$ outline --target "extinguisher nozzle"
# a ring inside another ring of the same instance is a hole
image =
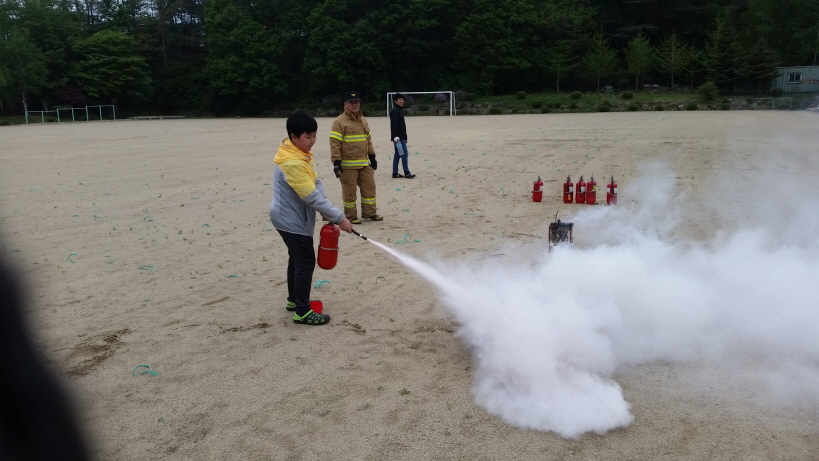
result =
[[[352,233],[361,238],[364,240],[368,240],[369,239],[365,236],[364,236],[355,230],[351,230]]]

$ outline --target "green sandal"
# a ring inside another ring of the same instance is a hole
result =
[[[293,322],[298,324],[315,325],[323,325],[329,323],[330,319],[329,315],[315,313],[312,309],[303,316],[299,316],[294,313]]]

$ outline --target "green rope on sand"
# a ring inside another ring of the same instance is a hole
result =
[[[153,376],[158,376],[159,373],[152,370],[150,370],[150,365],[142,364],[143,365],[138,365],[134,368],[132,372],[132,376],[135,376],[136,372],[137,369],[142,368],[146,368],[147,370],[141,372],[140,375],[149,374]]]
[[[316,281],[313,286],[315,288],[321,288],[326,282],[327,284],[332,283],[328,280],[318,280],[320,281]]]
[[[151,271],[155,271],[155,267],[151,265],[142,265],[144,266],[139,266],[138,269]]]
[[[75,253],[73,253],[68,256],[67,261],[72,262],[70,263],[75,263],[75,261],[71,260],[72,255],[73,256],[77,256],[77,254]]]
[[[154,221],[153,217],[149,215],[147,217],[146,215],[143,219],[144,222],[150,222]]]
[[[239,278],[239,275],[233,274],[229,275],[225,278]]]

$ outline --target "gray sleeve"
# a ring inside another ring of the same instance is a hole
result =
[[[316,190],[311,193],[303,199],[306,204],[318,211],[321,216],[328,219],[332,222],[336,224],[340,223],[344,218],[344,213],[333,205],[326,197],[325,192],[320,180],[316,180]]]

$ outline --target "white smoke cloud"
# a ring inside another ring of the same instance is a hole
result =
[[[676,177],[663,165],[649,166],[644,177],[651,177],[652,193],[635,206],[589,207],[572,218],[576,233],[593,233],[595,237],[573,248],[558,248],[523,266],[478,261],[454,266],[450,263],[437,263],[439,270],[388,249],[402,261],[438,287],[443,301],[462,326],[458,333],[472,350],[476,367],[474,392],[477,403],[514,426],[549,431],[571,438],[587,432],[601,433],[632,423],[630,407],[613,375],[619,367],[658,361],[683,362],[722,377],[729,372],[732,380],[745,381],[756,393],[761,382],[767,390],[759,394],[788,404],[813,405],[819,412],[819,287],[819,208],[808,202],[761,206],[762,200],[750,202],[777,219],[737,220],[710,238],[695,242],[674,233],[685,213],[686,195],[674,195]],[[635,181],[632,188],[646,187],[647,181]]]

